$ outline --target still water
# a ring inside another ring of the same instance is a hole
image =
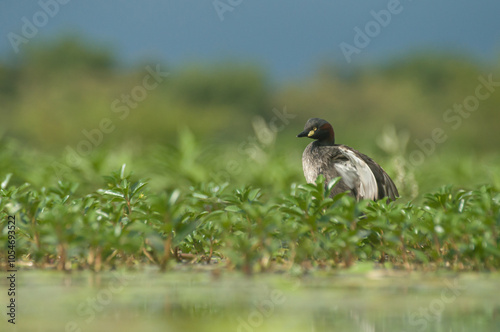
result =
[[[500,274],[400,273],[374,270],[362,273],[351,271],[295,277],[284,274],[257,275],[251,278],[232,272],[218,272],[203,270],[174,271],[163,274],[153,270],[140,272],[120,271],[96,274],[89,272],[73,272],[69,274],[49,271],[17,271],[16,324],[7,323],[8,285],[5,276],[0,283],[0,296],[3,312],[0,331],[239,331],[359,331],[364,332],[403,331],[500,331]]]

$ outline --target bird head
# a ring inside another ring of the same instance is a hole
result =
[[[320,141],[318,142],[334,144],[335,139],[334,138],[334,133],[333,128],[330,123],[325,120],[317,118],[310,118],[306,123],[303,131],[296,136],[299,137],[306,137]]]

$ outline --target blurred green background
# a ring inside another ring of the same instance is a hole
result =
[[[112,49],[75,36],[68,36],[28,45],[23,53],[14,59],[3,59],[0,63],[1,161],[2,174],[13,173],[13,183],[30,182],[41,186],[65,178],[82,179],[89,186],[101,181],[101,176],[127,162],[139,176],[152,179],[156,188],[175,187],[206,181],[222,182],[229,181],[234,185],[245,184],[282,189],[294,182],[303,182],[300,154],[308,142],[295,137],[309,117],[323,117],[334,125],[337,143],[348,145],[373,157],[393,176],[406,199],[416,198],[422,192],[448,184],[466,187],[472,184],[498,182],[498,125],[500,121],[500,95],[497,91],[500,80],[500,66],[481,64],[467,57],[441,53],[418,53],[377,64],[343,68],[341,64],[323,62],[309,78],[281,83],[272,82],[263,67],[242,62],[171,66],[167,63],[150,61],[127,67],[120,65]],[[472,100],[482,80],[497,82],[479,92],[488,94],[472,111],[454,112],[453,107]],[[435,128],[440,128],[444,141],[430,143]]]

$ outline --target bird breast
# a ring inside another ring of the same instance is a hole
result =
[[[302,160],[304,175],[306,179],[307,183],[314,183],[319,175],[322,174],[322,170],[326,164],[321,156],[320,152],[317,146],[316,148],[312,142],[306,148],[303,153]]]

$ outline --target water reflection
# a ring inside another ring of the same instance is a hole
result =
[[[205,272],[182,273],[174,272],[163,274],[156,273],[112,272],[96,274],[88,273],[74,273],[67,275],[49,272],[23,271],[20,275],[20,320],[24,325],[20,330],[37,327],[32,331],[70,331],[129,330],[133,328],[149,331],[164,329],[175,331],[344,331],[372,332],[387,331],[500,331],[500,300],[497,296],[499,276],[467,275],[459,277],[427,277],[417,274],[401,277],[372,278],[368,276],[350,275],[315,277],[299,279],[278,275],[268,275],[249,278],[238,275],[227,274],[215,279]]]

